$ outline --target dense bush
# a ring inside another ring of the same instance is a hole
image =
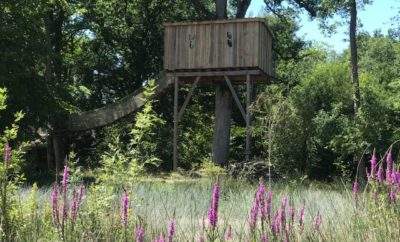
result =
[[[362,108],[357,118],[353,118],[352,107],[352,87],[349,78],[349,72],[346,53],[340,57],[330,56],[322,50],[309,50],[305,58],[295,63],[291,61],[283,62],[277,67],[278,75],[287,77],[287,81],[298,84],[288,89],[285,83],[271,85],[263,90],[254,106],[256,122],[254,129],[258,147],[262,150],[262,157],[266,162],[270,162],[275,171],[283,175],[295,175],[301,173],[317,179],[332,179],[338,176],[349,178],[355,171],[358,162],[364,152],[372,153],[371,147],[376,147],[380,153],[391,144],[399,139],[399,102],[396,98],[399,94],[399,89],[395,88],[398,84],[400,69],[398,64],[400,59],[399,43],[386,37],[374,37],[366,36],[362,39],[361,66],[362,73],[361,78]],[[373,63],[379,63],[380,68],[372,68]],[[378,50],[378,46],[384,48],[384,53]]]

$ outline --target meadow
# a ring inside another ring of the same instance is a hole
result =
[[[14,212],[19,214],[21,224],[13,238],[19,241],[397,241],[400,237],[399,204],[394,204],[387,200],[386,195],[374,194],[366,191],[352,191],[351,185],[338,182],[330,185],[317,183],[283,182],[261,185],[253,184],[243,181],[224,178],[219,178],[217,198],[215,193],[216,183],[214,178],[196,179],[143,179],[129,185],[129,189],[92,185],[85,190],[80,203],[76,206],[75,194],[81,189],[74,189],[72,185],[66,187],[68,196],[65,201],[61,191],[58,198],[56,207],[60,211],[54,211],[54,188],[29,188],[21,189],[17,208]],[[268,205],[269,191],[272,195],[270,211],[263,211],[257,201],[260,191],[265,188],[265,209]],[[217,221],[210,221],[210,211],[217,202]],[[75,220],[72,217],[74,206],[77,214]],[[263,212],[269,213],[263,221]],[[55,220],[55,216],[59,216],[59,225]],[[256,219],[253,228],[250,221]],[[64,189],[62,183],[59,192]]]

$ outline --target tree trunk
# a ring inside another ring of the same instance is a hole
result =
[[[222,165],[227,163],[229,153],[230,135],[231,118],[232,108],[232,95],[229,89],[224,82],[216,86],[215,107],[215,123],[213,141],[212,151],[213,157],[213,162]],[[227,18],[227,0],[216,0],[216,15],[218,19],[223,19]]]
[[[216,86],[215,107],[215,122],[213,142],[212,151],[213,157],[213,162],[219,164],[223,165],[227,163],[228,158],[229,154],[230,136],[231,117],[232,109],[232,95],[229,89],[224,82]],[[216,13],[217,19],[227,19],[227,0],[216,0]],[[240,18],[240,17],[244,17],[249,5],[252,0],[240,0],[238,10],[236,16]]]
[[[355,118],[357,116],[360,105],[360,94],[359,83],[358,64],[357,41],[356,37],[357,33],[357,7],[356,0],[351,0],[350,5],[350,26],[349,30],[350,36],[350,41],[351,63],[351,78],[353,86],[353,104],[354,114]]]
[[[358,61],[357,38],[357,5],[356,0],[350,0],[350,24],[349,28],[350,42],[350,47],[351,77],[353,88],[353,110],[354,120],[356,121],[360,106],[360,91],[359,84]],[[358,178],[362,181],[366,181],[365,165],[362,159],[358,160],[357,155],[354,153],[353,158],[354,163],[357,164],[357,174]]]
[[[216,87],[215,112],[215,123],[212,154],[213,152],[213,160],[215,163],[223,165],[227,163],[229,153],[230,135],[231,118],[232,108],[232,95],[228,87],[224,84],[218,84]]]

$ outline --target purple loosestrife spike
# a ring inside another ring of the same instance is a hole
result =
[[[62,182],[61,186],[62,184],[62,193],[64,194],[68,193],[67,192],[69,177],[69,170],[66,164],[64,167],[64,169]]]
[[[377,178],[378,182],[381,182],[379,183],[383,182],[383,166],[384,165],[380,164],[379,167],[377,174]]]
[[[288,201],[288,197],[286,196],[285,195],[282,199],[281,207],[285,212],[286,210]]]
[[[257,199],[260,204],[262,200],[264,200],[265,195],[265,190],[266,192],[265,186],[262,181],[262,179],[259,184],[259,186],[257,190],[256,196],[256,200]]]
[[[129,203],[129,199],[128,195],[126,191],[125,190],[121,199],[121,223],[122,223],[124,227],[126,227],[128,223],[128,215]]]
[[[136,242],[144,242],[144,236],[145,232],[143,227],[139,226],[137,228],[136,226],[135,232],[135,236]]]
[[[226,229],[224,237],[225,241],[231,241],[233,239],[232,234],[232,229],[231,225],[228,225],[227,229]]]
[[[373,154],[370,161],[371,166],[371,170],[370,175],[371,179],[375,179],[376,175],[377,162],[376,151],[374,148],[373,153]]]
[[[393,166],[392,149],[392,145],[389,149],[388,153],[386,157],[386,161],[387,165],[386,170],[386,182],[389,184],[391,184],[391,175],[393,170]]]
[[[174,234],[175,236],[176,227],[176,223],[174,219],[172,220],[171,220],[168,226],[168,242],[172,242],[173,240]]]
[[[4,148],[4,158],[3,156],[5,167],[7,167],[8,166],[11,160],[12,150],[8,143],[5,143]]]
[[[218,220],[218,210],[220,191],[220,187],[218,183],[213,184],[212,195],[210,207],[208,213],[208,220],[211,228],[214,229],[216,228]]]
[[[357,180],[355,180],[353,184],[352,191],[354,197],[357,198],[359,190],[359,184]]]
[[[281,225],[282,227],[281,223],[282,219],[281,221],[281,208],[279,208],[276,212],[274,216],[273,226],[272,231],[273,229],[274,234],[278,234],[280,233]]]
[[[398,187],[400,187],[400,171],[395,172],[391,173],[394,174],[394,183],[397,184]]]
[[[279,232],[277,223],[279,223],[279,220],[277,218],[278,214],[277,216],[277,212],[276,212],[270,224],[271,230],[274,235],[277,235]]]
[[[83,199],[85,189],[83,185],[80,185],[79,190],[78,192],[76,188],[74,188],[73,193],[71,209],[71,218],[72,222],[75,222]]]
[[[205,240],[204,235],[200,235],[197,240],[199,242],[205,242]]]
[[[389,195],[389,200],[391,203],[395,203],[396,201],[396,189],[394,189],[393,186],[390,190]]]
[[[318,212],[315,218],[314,219],[314,229],[318,231],[319,231],[322,223],[322,217],[319,211]]]
[[[272,205],[272,195],[273,197],[272,191],[269,191],[267,194],[265,204],[265,212],[267,217],[269,221],[271,221]]]
[[[58,225],[60,221],[59,218],[59,206],[58,202],[59,198],[59,189],[57,184],[55,183],[53,186],[51,194],[51,198],[52,212],[53,222],[57,225]]]
[[[290,224],[292,226],[294,223],[295,212],[295,208],[290,206],[289,209]]]
[[[262,211],[264,210],[265,212],[264,206],[265,208],[265,187],[262,180],[261,179],[254,199],[253,202],[249,217],[249,222],[250,228],[252,231],[256,228],[257,222],[257,218],[260,211],[261,213],[261,220],[265,219],[266,215],[266,213]]]
[[[260,241],[263,242],[269,242],[269,240],[267,234],[266,235],[265,233],[261,235]]]
[[[301,232],[303,231],[304,227],[304,221],[305,209],[305,205],[303,205],[300,210],[299,215],[299,224]]]
[[[286,226],[286,212],[288,200],[287,196],[285,196],[282,200],[282,202],[280,212],[280,214],[281,222],[284,229]]]
[[[78,194],[75,188],[74,188],[72,197],[71,214],[71,219],[73,223],[75,223],[77,215],[78,205],[79,201],[78,200]]]
[[[266,216],[265,209],[265,193],[266,191],[265,186],[262,179],[260,179],[259,186],[257,190],[256,197],[258,205],[258,208],[261,215],[261,220],[265,220]]]
[[[257,222],[257,218],[260,204],[259,203],[258,196],[257,198],[258,192],[253,200],[252,205],[249,216],[249,224],[250,228],[252,231],[256,228]]]
[[[158,238],[157,241],[158,242],[165,242],[164,235],[161,233]]]

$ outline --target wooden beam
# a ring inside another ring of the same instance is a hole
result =
[[[177,71],[173,72],[174,77],[175,76],[182,77],[187,77],[200,76],[205,77],[209,76],[213,77],[218,76],[241,76],[245,77],[248,74],[255,76],[253,75],[265,75],[263,71],[255,69],[256,70],[237,70],[219,71],[215,70],[201,71]]]
[[[189,92],[187,97],[186,97],[184,102],[178,114],[178,121],[180,121],[183,115],[184,111],[190,100],[194,92],[201,77],[199,76],[200,77],[196,77],[196,79],[191,88],[190,92]]]
[[[177,171],[178,157],[178,120],[178,96],[179,80],[176,76],[175,78],[174,83],[174,122],[173,120],[174,125],[173,136],[173,171]]]
[[[246,151],[245,149],[246,154],[245,155],[247,163],[250,159],[251,151],[251,111],[250,109],[252,97],[252,85],[250,76],[249,73],[246,77]]]
[[[232,84],[227,76],[225,76],[225,80],[231,92],[236,104],[237,104],[238,107],[244,119],[245,121],[246,119],[246,113],[237,95],[235,90],[232,85]]]

